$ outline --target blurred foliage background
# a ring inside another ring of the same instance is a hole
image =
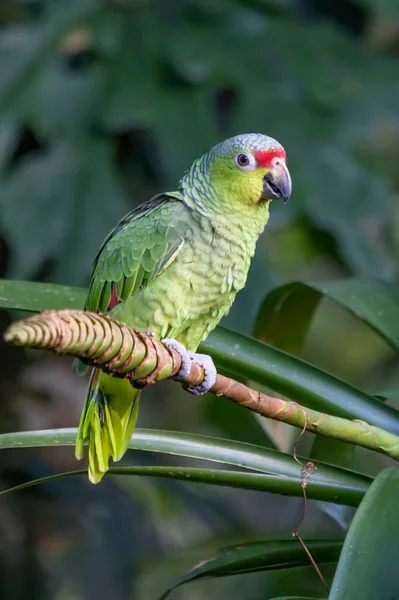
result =
[[[92,261],[105,234],[128,210],[161,190],[173,189],[193,160],[221,139],[243,132],[265,132],[284,144],[294,184],[293,199],[287,207],[274,203],[266,234],[261,238],[246,287],[224,324],[243,333],[251,333],[265,293],[281,283],[303,279],[323,281],[351,276],[397,280],[399,264],[399,76],[399,7],[390,0],[29,0],[2,0],[0,7],[0,276],[77,285],[87,285]],[[80,478],[28,490],[0,501],[0,597],[6,599],[155,599],[174,578],[206,552],[233,541],[288,536],[300,517],[300,501],[251,492],[142,479],[108,480],[96,489]],[[86,384],[72,373],[70,361],[0,346],[1,431],[72,426],[77,423]],[[328,299],[319,306],[301,353],[307,359],[371,391],[397,385],[397,355],[372,332]],[[289,451],[293,437],[287,428],[262,423],[226,401],[190,399],[175,386],[162,385],[146,393],[138,425],[232,437]],[[174,592],[176,599],[201,600],[210,596],[249,600],[271,597],[274,592],[313,594],[321,585],[311,569],[298,569],[289,581],[279,572],[201,582]],[[76,466],[71,448],[54,451],[6,451],[0,466],[0,485],[6,486]],[[340,537],[350,518],[351,511],[313,502],[302,535]],[[357,449],[356,460],[374,474],[387,460]],[[150,465],[152,458],[136,452],[133,461]],[[1,328],[10,321],[10,314],[0,313]]]

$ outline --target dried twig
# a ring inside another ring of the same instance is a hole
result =
[[[306,489],[308,485],[308,480],[310,476],[316,472],[317,468],[311,461],[307,462],[305,466],[298,458],[296,448],[306,430],[306,419],[305,424],[301,432],[293,446],[293,456],[295,460],[301,467],[301,485],[303,493],[303,499],[301,515],[298,523],[292,532],[292,536],[298,540],[309,559],[324,587],[329,592],[329,587],[321,571],[307,546],[299,532],[306,515],[307,509],[307,498]]]

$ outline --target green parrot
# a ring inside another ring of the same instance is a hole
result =
[[[127,214],[110,233],[103,243],[95,260],[85,310],[104,313],[142,332],[151,333],[177,350],[182,355],[182,366],[175,379],[182,381],[189,372],[192,359],[204,366],[205,378],[200,386],[188,388],[192,394],[204,394],[215,382],[216,370],[210,357],[194,354],[200,343],[228,312],[238,291],[244,287],[257,240],[268,220],[270,200],[280,198],[287,203],[292,187],[284,148],[274,139],[262,134],[243,134],[223,141],[195,161],[179,182],[177,191],[160,194]],[[109,457],[118,462],[126,451],[137,421],[140,392],[126,379],[116,378],[97,369],[93,369],[80,421],[76,443],[76,457],[81,460],[85,441],[89,442],[89,480],[97,484],[108,469]]]

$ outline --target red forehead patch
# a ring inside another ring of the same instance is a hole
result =
[[[279,158],[286,159],[286,153],[284,149],[272,149],[270,150],[260,150],[255,152],[255,158],[257,162],[257,166],[261,168],[270,168],[272,162],[275,158]]]

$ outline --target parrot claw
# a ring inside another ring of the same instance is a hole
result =
[[[181,366],[178,372],[172,378],[173,380],[184,383],[191,371],[192,362],[195,362],[204,368],[204,378],[201,384],[194,386],[189,386],[185,387],[186,391],[195,396],[203,395],[211,389],[215,383],[217,372],[215,366],[211,357],[204,354],[199,354],[187,351],[184,346],[173,338],[167,338],[161,340],[162,343],[177,351],[181,357]]]
[[[178,372],[171,378],[174,380],[180,382],[184,382],[189,375],[190,374],[192,361],[191,354],[183,345],[176,340],[172,338],[161,339],[162,343],[177,351],[181,357],[181,366]]]
[[[216,368],[212,359],[209,355],[189,352],[192,361],[200,365],[204,370],[204,378],[201,384],[194,386],[189,386],[185,388],[190,394],[197,396],[202,395],[206,393],[212,388],[216,381],[217,372]]]

